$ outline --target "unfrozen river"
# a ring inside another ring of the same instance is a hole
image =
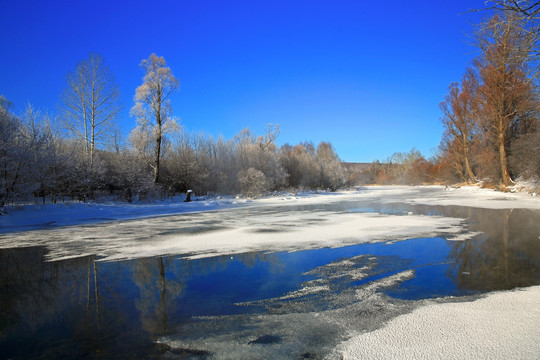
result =
[[[497,194],[495,199],[481,193],[478,204],[465,201],[463,206],[443,188],[401,189],[389,188],[375,191],[365,190],[346,195],[327,195],[311,199],[260,202],[252,206],[205,212],[100,222],[64,227],[45,224],[37,230],[0,234],[0,352],[3,358],[166,358],[179,359],[234,358],[257,359],[273,358],[312,359],[342,357],[336,347],[354,334],[371,332],[385,326],[390,320],[424,306],[427,301],[444,303],[473,301],[487,292],[540,285],[540,209],[519,207],[519,202]]]

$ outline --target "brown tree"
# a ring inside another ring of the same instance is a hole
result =
[[[478,45],[482,51],[482,55],[476,62],[480,83],[478,90],[480,125],[490,144],[497,149],[501,184],[506,185],[511,184],[511,177],[508,166],[508,148],[512,134],[512,129],[519,127],[528,122],[536,115],[537,106],[534,88],[532,81],[528,75],[527,59],[533,39],[524,34],[522,21],[515,15],[511,13],[506,13],[501,16],[497,15],[493,17],[487,22],[481,25],[476,33]]]
[[[449,93],[440,105],[443,115],[442,122],[446,130],[446,149],[455,155],[455,160],[454,165],[464,181],[475,182],[476,179],[471,166],[471,158],[470,153],[475,132],[477,108],[476,104],[477,86],[477,82],[473,72],[469,69],[462,80],[461,89],[458,83],[452,83],[449,88]]]

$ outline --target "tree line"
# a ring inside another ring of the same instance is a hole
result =
[[[127,201],[144,197],[167,196],[192,190],[199,195],[208,193],[258,195],[264,192],[293,188],[334,190],[346,184],[347,174],[332,145],[327,142],[277,146],[275,141],[279,134],[279,125],[269,125],[265,134],[257,136],[248,129],[244,129],[232,139],[219,138],[182,131],[172,112],[170,97],[180,85],[163,58],[153,54],[141,63],[144,75],[141,85],[136,89],[131,114],[138,124],[124,140],[116,122],[121,109],[118,88],[109,69],[100,55],[92,54],[66,75],[66,85],[61,97],[58,114],[54,115],[36,110],[29,104],[22,116],[13,113],[11,104],[4,96],[0,96],[0,208],[10,202],[31,200],[44,202],[55,202],[70,199],[88,200],[109,195]]]
[[[540,9],[540,2],[527,0],[521,1],[502,1],[491,1],[491,8],[496,12],[493,16],[477,25],[473,40],[480,53],[471,66],[467,68],[460,82],[453,83],[449,86],[448,93],[440,106],[443,113],[442,121],[445,129],[441,142],[438,160],[445,172],[445,177],[452,181],[477,182],[481,180],[497,184],[503,188],[510,185],[517,179],[540,178],[540,138],[539,115],[540,105],[538,81],[538,41],[539,37],[538,16]]]
[[[525,0],[521,1],[492,0],[488,9],[493,11],[493,16],[477,25],[472,39],[480,54],[465,71],[461,81],[450,84],[447,95],[440,104],[444,132],[437,152],[428,160],[414,148],[406,153],[397,152],[382,162],[376,161],[351,175],[354,183],[403,184],[434,183],[481,183],[505,189],[516,180],[540,180],[540,128],[539,69],[540,1]]]

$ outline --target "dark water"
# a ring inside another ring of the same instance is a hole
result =
[[[468,219],[469,231],[483,233],[467,241],[448,241],[441,237],[413,239],[392,243],[378,243],[284,253],[255,253],[190,260],[176,256],[148,258],[116,262],[100,262],[93,256],[50,262],[44,262],[48,250],[43,247],[0,249],[0,357],[8,359],[37,358],[158,358],[165,357],[188,358],[207,358],[213,352],[198,348],[173,348],[156,342],[160,337],[188,338],[200,319],[206,317],[262,314],[292,311],[288,305],[301,301],[304,311],[323,311],[345,306],[351,301],[339,296],[352,289],[358,289],[405,271],[414,270],[412,278],[380,290],[385,296],[400,300],[415,300],[452,295],[459,296],[540,284],[540,213],[532,210],[491,210],[457,207],[414,206],[400,204],[359,206],[355,203],[342,203],[335,211],[374,211],[399,215],[411,211],[417,214],[450,216]],[[311,282],[324,280],[328,291],[287,299],[281,298]],[[245,346],[268,346],[282,342],[283,337],[273,334],[259,334],[253,329],[254,336]],[[331,273],[344,270],[337,265],[344,259],[350,259],[349,270],[363,268],[365,276],[354,278],[346,274],[336,278]],[[202,337],[214,335],[203,331]],[[217,320],[212,326],[220,326]]]

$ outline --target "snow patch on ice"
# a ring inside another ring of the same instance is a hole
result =
[[[396,286],[398,284],[411,279],[415,277],[416,273],[414,269],[410,269],[390,276],[383,279],[379,281],[375,282],[356,290],[356,295],[358,299],[365,299],[384,288],[388,288]]]
[[[319,286],[307,286],[300,289],[296,291],[291,292],[279,298],[279,300],[284,300],[296,298],[314,294],[320,292],[325,291],[329,291],[330,289],[328,285],[321,285]]]

